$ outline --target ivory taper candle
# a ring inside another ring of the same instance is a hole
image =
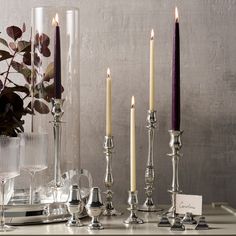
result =
[[[112,111],[111,90],[112,79],[111,78],[110,70],[108,67],[107,71],[106,86],[106,136],[112,136]]]
[[[136,191],[136,144],[135,137],[136,139],[135,128],[135,100],[134,96],[132,96],[131,101],[130,122],[130,182],[130,190],[132,191]]]
[[[155,87],[154,74],[154,31],[152,28],[151,32],[150,43],[150,81],[149,90],[150,88],[149,95],[149,110],[152,111],[154,110],[155,91]]]

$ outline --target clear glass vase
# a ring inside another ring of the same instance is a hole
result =
[[[42,182],[47,183],[53,179],[54,161],[54,151],[53,124],[49,122],[53,120],[51,112],[52,105],[50,100],[55,96],[54,89],[54,41],[55,27],[52,23],[53,18],[58,14],[58,24],[60,28],[61,62],[62,99],[65,99],[63,107],[64,113],[62,117],[61,162],[61,173],[74,168],[80,169],[80,159],[79,155],[80,149],[80,120],[79,116],[80,96],[80,71],[79,66],[80,62],[79,58],[79,11],[77,8],[63,7],[36,7],[32,9],[32,40],[31,63],[33,67],[32,72],[31,83],[32,101],[31,105],[35,113],[31,118],[31,132],[46,132],[49,136],[49,141],[48,154],[49,152],[48,168],[43,174],[39,186]]]

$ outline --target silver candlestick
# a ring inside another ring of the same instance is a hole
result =
[[[130,206],[131,207],[127,209],[130,211],[130,216],[123,222],[126,224],[143,224],[144,222],[143,220],[136,215],[138,202],[137,191],[129,191],[129,195],[128,202]]]
[[[104,147],[105,151],[104,151],[106,158],[106,172],[104,182],[107,189],[106,193],[105,191],[106,196],[105,209],[103,213],[103,215],[108,216],[117,216],[122,214],[114,208],[112,201],[113,195],[111,188],[112,187],[114,182],[112,172],[112,150],[114,147],[113,137],[111,136],[105,136],[104,145]]]
[[[61,129],[62,131],[61,123],[62,123],[61,119],[64,113],[63,109],[62,109],[64,101],[64,99],[62,99],[52,98],[52,110],[51,112],[54,118],[52,122],[53,124],[54,145],[54,181],[53,185],[54,199],[57,203],[59,201],[58,196],[58,190],[61,186],[62,188],[61,175],[61,167],[60,163],[61,157]]]
[[[148,110],[147,119],[148,139],[148,155],[147,164],[145,172],[145,180],[146,188],[145,186],[146,199],[143,205],[139,207],[140,212],[141,211],[150,212],[154,212],[160,210],[155,205],[152,198],[152,194],[154,189],[153,185],[155,180],[154,165],[153,158],[154,148],[153,143],[154,145],[154,136],[157,125],[156,111],[154,111]]]
[[[180,157],[183,155],[179,153],[182,146],[181,137],[183,131],[169,130],[170,138],[170,140],[169,145],[172,151],[173,152],[167,155],[171,157],[172,157],[172,164],[173,172],[172,183],[172,187],[169,191],[171,194],[171,201],[172,203],[170,208],[168,211],[167,215],[172,218],[174,218],[177,216],[176,211],[176,194],[181,193],[181,190],[179,190],[178,170],[179,158]]]

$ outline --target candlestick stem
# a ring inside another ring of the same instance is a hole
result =
[[[154,153],[154,140],[155,130],[157,126],[157,124],[156,111],[154,111],[148,110],[147,119],[148,140],[148,155],[147,164],[145,172],[145,183],[146,185],[144,189],[145,189],[146,199],[143,205],[139,207],[139,210],[142,211],[149,212],[153,212],[161,210],[155,206],[152,196],[154,188],[153,186],[155,178],[155,174],[153,157]]]
[[[54,118],[52,122],[53,124],[54,145],[54,181],[53,185],[54,197],[54,201],[58,203],[59,199],[58,191],[61,186],[62,188],[61,175],[61,133],[62,129],[61,125],[62,123],[61,119],[64,113],[62,109],[63,103],[64,103],[64,99],[60,99],[54,98],[52,100],[52,110],[51,112]]]
[[[172,159],[172,168],[173,172],[172,183],[172,187],[169,191],[171,194],[171,206],[167,213],[168,216],[172,218],[174,218],[177,216],[176,209],[176,194],[181,193],[181,191],[179,188],[179,181],[178,177],[179,169],[178,167],[179,163],[179,158],[183,155],[179,153],[182,146],[181,137],[183,131],[170,130],[169,132],[170,136],[170,141],[169,145],[172,151],[172,153],[168,154]]]
[[[113,137],[111,136],[105,136],[104,147],[104,151],[106,159],[106,170],[104,182],[107,189],[107,190],[105,193],[106,196],[105,209],[103,213],[103,215],[108,216],[118,216],[122,214],[122,213],[118,211],[114,208],[112,200],[113,196],[113,192],[112,192],[111,188],[113,185],[114,181],[112,173],[112,151],[114,147]]]

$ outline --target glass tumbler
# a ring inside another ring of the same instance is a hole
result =
[[[18,137],[14,137],[0,136],[0,173],[1,193],[2,199],[1,203],[1,207],[0,228],[0,232],[2,232],[9,231],[14,229],[14,227],[5,224],[4,209],[4,188],[6,181],[15,177],[19,175],[20,173],[20,161],[19,154],[20,140]]]
[[[30,174],[31,178],[30,183],[29,199],[29,203],[32,204],[34,203],[34,185],[35,173],[43,170],[47,168],[48,152],[48,134],[46,133],[35,133],[31,132],[33,133],[23,133],[19,134],[20,138],[20,163],[21,169],[25,171]]]

